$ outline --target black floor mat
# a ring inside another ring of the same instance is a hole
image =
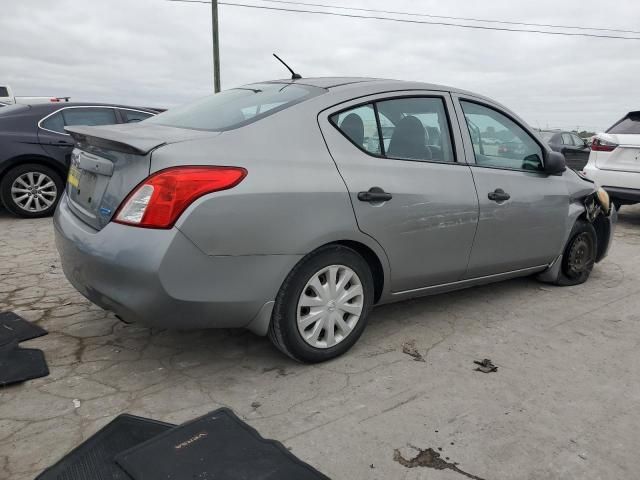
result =
[[[170,479],[175,480],[208,479],[225,480],[229,479],[294,480],[328,480],[328,478],[294,456],[279,442],[263,439],[258,432],[241,420],[230,409],[222,408],[166,432],[153,439],[116,456],[116,461],[136,480],[153,480]]]
[[[13,312],[0,312],[0,346],[15,340],[21,342],[42,336],[47,334],[49,332],[34,324],[29,322]]]
[[[121,414],[83,443],[38,476],[35,480],[130,480],[129,476],[115,463],[114,458],[116,454],[150,439],[174,427],[174,425],[125,414]]]
[[[5,386],[11,384],[42,377],[47,376],[49,372],[43,351],[35,349],[23,349],[18,346],[18,342],[15,340],[0,346],[0,386]]]

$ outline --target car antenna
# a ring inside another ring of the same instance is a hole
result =
[[[302,76],[299,74],[294,72],[279,56],[274,53],[273,52],[273,56],[283,64],[291,73],[292,74],[291,79],[294,80],[302,79]]]

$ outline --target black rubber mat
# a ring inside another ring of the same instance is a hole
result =
[[[231,410],[222,408],[166,432],[153,439],[116,456],[116,461],[136,480],[155,480],[168,479],[177,480],[198,479],[235,480],[239,479],[266,480],[328,480],[328,478],[294,456],[279,442],[262,438],[258,432],[237,417]]]
[[[115,463],[114,458],[116,454],[150,439],[174,427],[174,425],[125,414],[121,414],[95,434],[37,477],[36,480],[130,480],[129,476]]]
[[[0,386],[4,386],[46,376],[50,373],[43,352],[36,349],[23,349],[18,346],[17,339],[0,346]]]
[[[48,332],[40,327],[24,319],[18,315],[12,312],[2,312],[0,315],[0,346],[15,340],[20,342],[46,335]]]

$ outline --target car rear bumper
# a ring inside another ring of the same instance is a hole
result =
[[[273,301],[282,282],[301,256],[288,255],[209,256],[205,254],[177,229],[163,230],[145,229],[110,223],[99,231],[94,230],[76,217],[70,209],[65,195],[60,202],[54,218],[56,245],[61,257],[63,270],[67,278],[78,291],[94,303],[115,313],[124,320],[165,328],[222,328],[249,327],[254,319]],[[266,333],[262,326],[259,333]]]
[[[610,197],[616,200],[622,201],[622,203],[640,203],[640,189],[625,188],[619,187],[615,187],[604,185],[601,187],[606,190]]]
[[[640,203],[640,172],[631,172],[611,170],[603,170],[590,163],[584,169],[584,174],[589,178],[605,189],[613,199],[620,200],[624,203]]]

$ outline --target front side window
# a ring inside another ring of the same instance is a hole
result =
[[[391,159],[448,162],[455,162],[448,122],[443,100],[439,98],[421,97],[412,97],[384,100],[357,107],[332,115],[330,120],[347,138],[364,151]]]
[[[563,133],[562,136],[562,142],[564,145],[568,145],[570,146],[574,145],[571,135],[567,133]]]
[[[244,87],[224,91],[214,95],[203,98],[187,105],[169,110],[149,119],[147,123],[152,123],[181,128],[212,131],[222,131],[240,127],[248,124],[310,98],[325,92],[322,88],[290,83],[268,83],[264,84],[254,84]]]
[[[463,110],[470,135],[472,140],[476,164],[482,166],[510,169],[522,170],[543,171],[542,159],[543,155],[542,149],[534,139],[521,127],[508,117],[491,108],[467,101],[460,101]],[[498,143],[486,142],[489,131],[494,138],[498,139]]]

